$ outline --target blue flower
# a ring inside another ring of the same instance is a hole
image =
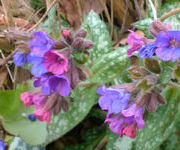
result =
[[[5,144],[0,138],[0,150],[5,150],[6,145]]]
[[[44,58],[43,57],[39,57],[34,55],[33,56],[31,52],[27,57],[29,63],[33,65],[31,69],[32,76],[33,75],[37,77],[41,76],[46,73],[48,72],[44,65]]]
[[[153,56],[155,53],[155,51],[157,47],[154,45],[156,44],[150,43],[146,45],[139,50],[139,56],[144,59],[145,58],[153,58]]]
[[[176,61],[179,57],[180,59],[180,31],[167,31],[166,33],[164,32],[160,32],[157,36],[155,43],[156,48],[157,47],[156,51],[156,55],[161,59],[165,61],[173,60],[172,61],[172,62]]]
[[[34,55],[39,57],[43,57],[45,53],[52,49],[53,49],[54,42],[53,41],[51,38],[49,38],[48,34],[44,32],[38,31],[40,32],[35,32],[34,35],[34,39],[32,39],[29,43],[29,47],[31,51],[33,54]]]
[[[100,88],[98,88],[97,93],[98,94],[102,95],[99,99],[98,103],[102,110],[108,110],[108,114],[119,113],[120,113],[125,109],[126,109],[127,106],[129,101],[130,95],[131,94],[127,92],[123,89],[117,88],[110,88],[112,87],[107,88],[104,86]]]
[[[21,66],[25,65],[27,61],[27,56],[26,58],[27,55],[26,54],[19,51],[17,51],[13,56],[13,61],[16,66]]]

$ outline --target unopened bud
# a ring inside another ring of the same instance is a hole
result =
[[[58,95],[57,93],[53,93],[47,100],[46,105],[45,103],[44,110],[47,111],[48,111],[48,110],[53,108],[56,102]]]
[[[88,40],[86,40],[85,42],[84,40],[83,47],[85,49],[90,49],[94,47],[94,45],[92,41]]]
[[[155,112],[157,105],[157,94],[156,93],[152,93],[151,96],[151,97],[147,105],[147,107],[148,111],[152,113],[153,112]]]
[[[54,49],[62,49],[66,47],[67,46],[65,42],[64,41],[56,40],[54,42]]]
[[[82,48],[83,42],[84,41],[83,38],[79,37],[78,37],[76,38],[75,38],[72,44],[72,46],[74,49],[78,49]]]
[[[159,21],[160,20],[157,20],[153,21],[153,22],[150,27],[149,30],[152,35],[156,37],[158,33],[162,31],[165,32],[166,32],[171,29],[171,25],[169,24],[164,24]]]
[[[56,105],[55,103],[53,114],[56,115],[60,112],[62,104],[62,97],[58,96],[60,97],[57,99]]]
[[[81,29],[77,31],[75,35],[75,38],[79,37],[84,38],[86,37],[87,33],[88,32],[83,29]]]
[[[78,85],[79,79],[79,73],[78,69],[74,66],[72,68],[72,73],[71,77],[72,81],[72,88],[74,88]]]
[[[165,98],[164,98],[159,94],[158,93],[157,98],[158,102],[163,105],[167,103],[166,102]]]
[[[135,87],[136,87],[136,83],[127,83],[123,84],[111,86],[113,88],[120,88],[124,89],[128,92],[130,93],[136,90]]]
[[[66,30],[62,30],[61,32],[66,42],[71,45],[73,40],[72,34],[70,30],[68,29],[64,29]]]
[[[139,92],[135,99],[135,101],[137,105],[137,107],[142,107],[146,104],[148,104],[146,103],[150,100],[151,96],[150,93],[147,93],[145,94],[141,92]]]
[[[143,77],[149,74],[149,72],[145,69],[138,66],[131,66],[128,70],[128,72],[132,75],[130,77],[133,79],[138,79]]]
[[[149,75],[147,76],[146,76],[142,79],[138,81],[136,88],[140,88],[142,91],[144,93],[152,91],[153,88],[157,82],[157,77],[155,76]]]
[[[173,72],[173,77],[178,79],[179,82],[180,80],[180,64],[177,64]]]
[[[154,73],[159,74],[161,70],[159,62],[157,60],[149,58],[146,58],[145,61],[145,67],[150,71]]]
[[[62,102],[62,108],[66,113],[68,110],[68,104],[64,99]]]

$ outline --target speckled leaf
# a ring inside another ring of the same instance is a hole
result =
[[[56,139],[62,136],[69,131],[74,127],[81,121],[83,120],[86,115],[87,115],[91,108],[94,104],[97,98],[96,92],[97,88],[96,86],[90,86],[92,87],[84,88],[77,88],[72,91],[71,97],[72,97],[74,101],[69,104],[69,110],[66,112],[61,111],[57,116],[52,117],[52,119],[49,125],[48,126],[48,132],[49,132],[47,137],[46,144],[51,142]]]
[[[9,147],[9,150],[45,150],[45,147],[39,146],[30,146],[25,143],[20,139],[22,138],[16,137],[15,136],[12,142]]]
[[[154,20],[150,18],[146,18],[146,19],[141,20],[133,24],[136,28],[143,31],[148,38],[152,38],[152,36],[149,31],[149,27],[153,21]]]
[[[108,135],[108,142],[106,146],[106,150],[131,150],[133,141],[135,140],[133,139],[132,139],[126,136],[124,136],[121,138],[120,139],[119,135],[112,132],[111,131]]]
[[[161,150],[179,150],[180,148],[180,137],[176,134],[171,134],[173,135],[169,136],[167,140],[165,141],[164,142],[161,146]]]
[[[175,64],[170,61],[168,62],[161,61],[160,65],[161,63],[161,70],[160,79],[161,83],[168,83],[172,76],[173,68]]]
[[[180,115],[180,105],[178,102],[180,98],[180,90],[175,88],[167,88],[162,94],[167,100],[167,104],[164,106],[159,107],[157,111],[155,113],[149,114],[148,115],[146,120],[146,124],[144,128],[140,131],[139,130],[138,135],[136,139],[136,143],[135,146],[136,150],[153,150],[156,148],[173,133],[176,131],[176,126],[178,123],[178,122]]]
[[[105,83],[110,81],[114,78],[118,76],[121,72],[125,70],[129,63],[129,59],[127,55],[127,51],[128,47],[127,46],[125,47],[120,47],[117,49],[103,56],[96,61],[95,60],[95,64],[92,68],[93,77],[90,79],[92,82],[96,82]]]
[[[94,45],[94,48],[89,51],[90,53],[90,60],[93,61],[105,54],[106,54],[112,51],[112,46],[110,36],[103,21],[101,21],[101,20],[98,14],[97,14],[93,11],[91,11],[84,22],[82,26],[82,28],[86,29],[88,33],[87,39],[93,41]]]
[[[29,85],[27,84],[25,85],[21,85],[17,90],[12,90],[0,91],[0,116],[2,117],[3,121],[4,128],[10,133],[15,134],[13,135],[19,136],[28,144],[33,145],[37,145],[41,144],[45,141],[47,132],[46,127],[46,123],[44,122],[35,121],[35,122],[30,121],[29,119],[22,116],[22,113],[26,113],[28,114],[33,113],[34,109],[34,107],[25,107],[23,103],[21,102],[20,98],[20,94],[25,91],[30,89],[26,85]]]

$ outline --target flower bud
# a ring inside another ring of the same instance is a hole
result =
[[[146,58],[144,62],[145,62],[145,67],[150,71],[154,73],[159,74],[161,70],[159,63],[157,60],[149,58]]]
[[[160,20],[156,20],[154,21],[153,22],[150,27],[149,30],[152,35],[156,37],[159,32],[163,31],[164,32],[168,32],[166,31],[171,29],[171,25],[169,24],[164,24],[159,21]]]
[[[84,42],[83,39],[84,38],[78,37],[76,38],[75,38],[72,44],[72,46],[74,49],[78,49],[82,48],[83,42]]]
[[[138,107],[144,107],[142,106],[146,105],[146,103],[150,100],[151,96],[151,94],[149,93],[143,94],[145,93],[139,92],[135,99],[135,101]]]
[[[66,113],[68,110],[68,104],[64,99],[62,102],[62,108]]]
[[[59,97],[54,107],[54,109],[53,114],[56,115],[60,112],[62,104],[62,97]]]
[[[48,111],[48,110],[53,108],[56,102],[58,95],[58,93],[53,93],[47,100],[46,105],[45,103],[44,110],[47,111]]]
[[[84,40],[83,47],[85,49],[90,49],[94,47],[94,45],[92,41],[88,40],[86,40],[85,42]]]
[[[164,98],[159,94],[158,93],[157,98],[158,102],[163,105],[167,103],[166,102],[165,98]]]
[[[147,105],[147,107],[148,111],[152,113],[153,112],[155,112],[157,105],[157,94],[156,93],[152,93],[151,96],[151,97]]]
[[[64,41],[56,40],[54,42],[54,49],[62,49],[66,47],[67,45]]]
[[[64,29],[66,30],[62,30],[61,32],[66,42],[70,45],[72,44],[73,39],[71,31],[68,29]]]
[[[79,37],[84,38],[86,37],[87,33],[84,29],[81,29],[77,31],[75,35],[75,38]]]
[[[72,68],[71,83],[72,81],[71,85],[72,83],[72,88],[74,88],[78,85],[79,79],[79,73],[78,69],[74,66]]]
[[[177,64],[173,72],[173,77],[178,79],[179,82],[180,80],[180,64]]]
[[[128,72],[132,75],[130,77],[133,79],[138,79],[143,77],[149,74],[149,72],[145,69],[138,66],[131,66],[128,70]]]

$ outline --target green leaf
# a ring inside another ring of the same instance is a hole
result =
[[[25,143],[20,139],[22,138],[16,137],[15,136],[12,142],[9,147],[9,150],[45,150],[45,147],[39,146],[30,146]]]
[[[167,139],[170,135],[176,131],[176,126],[178,123],[178,122],[180,115],[180,106],[179,102],[180,96],[180,89],[172,88],[166,88],[162,94],[167,100],[167,104],[165,106],[161,106],[155,113],[149,114],[148,115],[146,119],[146,124],[144,128],[138,132],[138,137],[137,135],[135,146],[136,150],[153,150],[157,148],[163,141]]]
[[[106,132],[104,131],[106,131],[104,126],[100,126],[98,127],[92,128],[87,131],[83,136],[82,134],[82,140],[84,141],[83,143],[70,146],[66,147],[66,150],[94,150],[96,146],[97,145],[98,145],[103,138],[107,138],[105,136]]]
[[[153,19],[149,18],[147,18],[136,22],[133,24],[137,29],[141,30],[145,33],[146,37],[150,38],[154,37],[150,34],[149,29],[149,28],[151,24],[153,21]]]
[[[164,142],[161,146],[161,150],[179,150],[180,148],[180,139],[178,135],[176,134],[171,134],[173,135],[169,136],[167,140],[165,141]]]
[[[163,84],[168,83],[172,76],[173,70],[173,66],[174,68],[175,63],[173,63],[170,61],[167,62],[161,61],[160,65],[161,63],[161,70],[160,79],[161,83],[165,83]]]
[[[126,136],[124,136],[121,138],[120,139],[119,135],[112,132],[111,131],[108,135],[108,142],[106,146],[106,150],[131,150],[133,141],[135,140],[133,139],[132,139]]]
[[[34,109],[34,107],[25,107],[23,103],[21,102],[20,98],[20,94],[25,91],[29,89],[30,88],[24,85],[21,85],[19,89],[15,90],[12,90],[0,91],[0,114],[2,118],[4,127],[7,131],[17,136],[20,136],[27,144],[34,145],[42,144],[45,141],[47,132],[46,129],[46,124],[43,122],[36,121],[34,122],[31,121],[27,118],[22,116],[22,113],[26,113],[28,114],[33,113]]]
[[[49,143],[58,138],[62,136],[69,131],[74,127],[81,121],[84,119],[89,112],[91,108],[94,104],[97,98],[96,92],[97,88],[95,85],[87,88],[78,88],[78,87],[73,90],[71,96],[74,100],[74,101],[69,104],[69,110],[66,112],[61,112],[56,116],[52,117],[50,124],[48,126],[48,134],[47,138],[46,143]]]
[[[129,63],[129,59],[127,55],[127,50],[128,46],[124,47],[120,47],[112,52],[105,55],[104,55],[96,61],[95,60],[95,65],[91,68],[92,70],[93,76],[90,80],[90,81],[99,83],[105,83],[110,81],[114,78],[116,77],[123,71],[127,68]]]
[[[91,11],[84,22],[82,26],[82,28],[83,28],[88,31],[87,39],[92,41],[94,44],[94,48],[89,51],[90,53],[90,60],[93,61],[102,56],[112,51],[112,45],[111,41],[110,36],[103,21],[101,21],[100,17],[93,11]]]

